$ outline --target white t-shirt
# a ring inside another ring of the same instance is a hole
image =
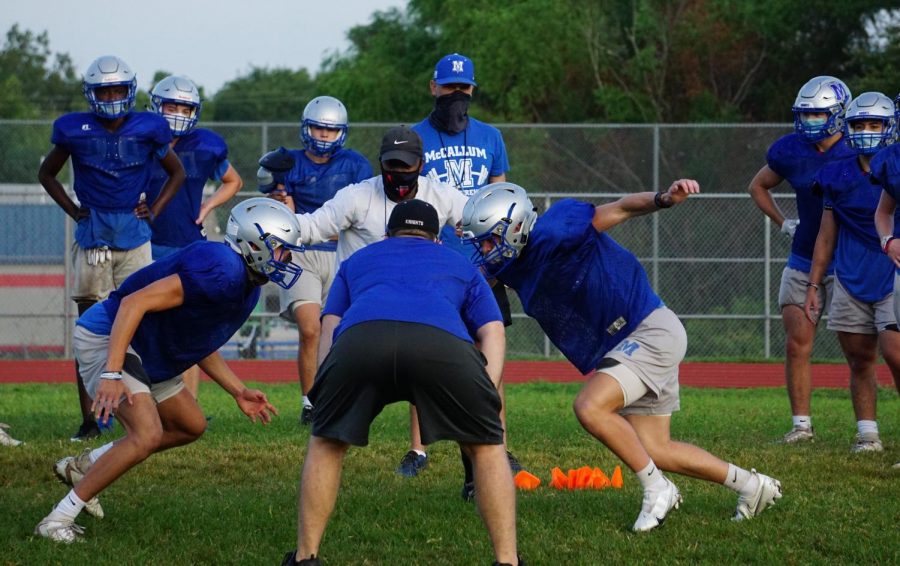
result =
[[[336,259],[336,268],[356,251],[367,245],[381,240],[385,237],[387,222],[396,203],[387,198],[384,192],[382,177],[379,175],[340,189],[331,200],[327,201],[318,209],[311,213],[297,215],[301,230],[301,239],[304,244],[320,243],[336,236],[338,240]],[[444,183],[437,182],[427,177],[419,176],[417,192],[415,198],[429,203],[437,210],[440,225],[454,226],[461,221],[463,209],[468,199],[463,193]]]

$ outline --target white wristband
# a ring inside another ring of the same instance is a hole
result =
[[[119,381],[122,380],[122,373],[118,371],[105,371],[100,375],[100,379]]]

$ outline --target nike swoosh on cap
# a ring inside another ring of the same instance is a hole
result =
[[[396,140],[392,143],[395,145],[403,144],[408,142],[408,140],[406,140],[400,141]]]

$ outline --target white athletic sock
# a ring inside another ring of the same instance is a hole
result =
[[[58,504],[51,513],[51,517],[58,519],[65,519],[73,521],[85,506],[85,502],[80,499],[75,493],[73,488]]]
[[[661,471],[656,466],[652,459],[647,466],[636,473],[644,491],[659,491],[665,486],[665,479]]]
[[[309,401],[308,396],[304,395],[302,397],[302,405],[305,407],[311,407],[313,406],[311,402]]]
[[[807,415],[795,415],[792,417],[793,423],[793,427],[798,428],[811,429],[812,426],[811,421],[811,417]]]
[[[427,457],[427,453],[425,451],[414,449],[413,451],[417,454],[424,457]]]
[[[873,435],[878,436],[879,433],[878,428],[877,421],[871,420],[858,420],[857,423],[858,433],[861,435]]]
[[[758,480],[748,471],[729,463],[728,468],[727,475],[723,485],[742,495],[749,495],[753,493],[758,486]],[[750,481],[755,479],[757,481]]]
[[[93,450],[89,454],[90,463],[93,464],[114,445],[114,441],[108,443]]]

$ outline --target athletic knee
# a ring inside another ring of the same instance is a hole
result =
[[[598,425],[615,414],[616,409],[612,404],[605,400],[582,392],[577,396],[573,402],[573,410],[578,420],[583,426]]]
[[[791,359],[801,358],[802,359],[807,358],[811,355],[813,346],[813,340],[808,340],[804,337],[788,337],[785,344],[786,356]]]

